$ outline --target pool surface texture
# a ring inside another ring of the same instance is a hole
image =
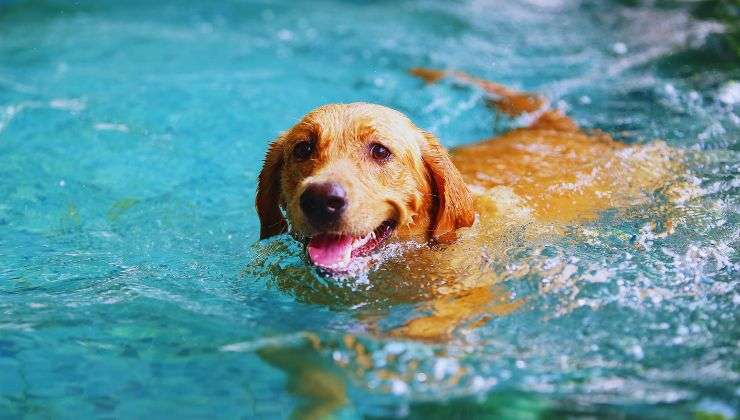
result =
[[[634,6],[632,2],[542,0],[433,2],[267,1],[0,1],[0,418],[199,418],[267,418],[297,416],[451,418],[554,418],[578,416],[689,418],[734,418],[740,406],[738,207],[739,74],[736,64],[717,57],[723,26],[690,13],[688,5]],[[406,73],[412,66],[457,69],[546,96],[585,128],[602,130],[629,144],[661,139],[683,152],[685,194],[667,206],[665,190],[632,207],[606,211],[594,222],[566,227],[567,235],[539,243],[511,240],[504,258],[492,258],[485,269],[501,278],[497,286],[522,305],[507,316],[492,314],[454,332],[449,341],[418,341],[389,337],[385,332],[429,311],[424,302],[394,301],[395,284],[374,285],[372,279],[336,280],[318,278],[304,262],[300,246],[286,236],[259,242],[259,221],[253,207],[256,179],[268,143],[310,109],[324,103],[366,101],[397,108],[451,147],[483,139],[522,123],[492,114],[481,92],[445,82],[429,87]]]

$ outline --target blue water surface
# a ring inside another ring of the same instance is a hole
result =
[[[630,2],[542,0],[388,1],[91,1],[0,1],[0,417],[200,418],[268,418],[307,414],[323,404],[338,418],[405,416],[542,418],[576,416],[736,417],[740,406],[738,247],[738,96],[737,67],[703,60],[716,52],[720,23],[693,18],[685,6],[635,6]],[[512,247],[509,260],[493,262],[501,273],[514,267],[503,285],[528,299],[520,310],[439,344],[396,340],[370,332],[357,315],[381,317],[385,326],[399,325],[425,310],[423,304],[368,302],[363,288],[344,288],[345,297],[308,298],[285,284],[305,274],[299,246],[286,237],[260,244],[258,219],[253,208],[256,179],[267,144],[311,108],[330,102],[368,101],[399,109],[450,146],[474,142],[517,123],[493,117],[480,92],[444,83],[427,88],[406,73],[411,66],[459,69],[521,89],[541,92],[585,127],[606,130],[627,143],[644,143],[657,138],[686,151],[687,181],[694,189],[680,205],[674,233],[666,236],[662,197],[624,213],[607,213],[584,231],[535,248],[523,243]],[[325,381],[339,380],[346,395],[331,400],[300,389],[314,386],[301,366],[313,366]],[[357,341],[374,362],[370,368],[357,356]]]

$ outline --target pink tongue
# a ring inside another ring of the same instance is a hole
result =
[[[308,242],[307,250],[309,257],[314,264],[319,266],[328,267],[336,265],[339,263],[348,263],[351,256],[353,238],[349,235],[316,235]]]

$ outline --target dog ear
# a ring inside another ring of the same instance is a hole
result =
[[[283,155],[282,136],[269,145],[262,169],[259,175],[256,199],[255,203],[260,221],[260,240],[286,232],[288,227],[285,219],[280,209],[281,191],[281,184],[280,175],[284,160]]]
[[[446,150],[432,134],[424,132],[425,143],[422,147],[422,158],[431,178],[432,194],[435,199],[433,206],[436,212],[432,216],[432,221],[430,227],[430,236],[438,242],[449,243],[456,239],[455,231],[459,228],[471,226],[474,222],[475,216],[472,197],[460,173],[452,162]]]

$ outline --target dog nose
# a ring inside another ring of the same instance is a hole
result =
[[[344,189],[338,184],[333,182],[311,184],[305,189],[300,198],[300,205],[309,222],[315,227],[320,229],[330,227],[338,222],[340,218],[347,206],[346,193]]]

